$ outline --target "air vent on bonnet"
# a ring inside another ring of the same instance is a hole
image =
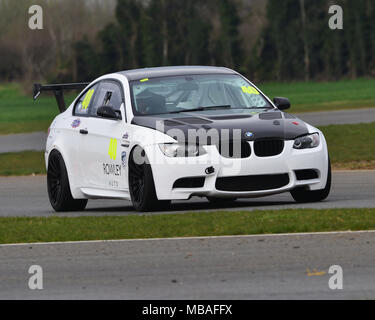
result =
[[[165,126],[173,127],[177,126],[181,126],[185,124],[181,123],[171,120],[164,120],[163,122]]]
[[[209,119],[214,120],[233,120],[240,119],[251,118],[252,116],[253,115],[245,114],[241,114],[239,115],[229,115],[217,116],[213,116],[209,117]]]
[[[181,121],[188,124],[207,124],[212,123],[212,121],[201,118],[193,117],[188,117],[184,118],[176,118],[175,120]]]
[[[290,114],[286,113],[284,113],[284,117],[287,119],[296,119],[296,117]]]
[[[263,113],[259,114],[259,119],[264,120],[271,120],[282,119],[282,116],[280,112],[271,112],[269,113]]]

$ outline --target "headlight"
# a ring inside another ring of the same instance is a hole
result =
[[[186,144],[188,145],[177,143],[172,143],[168,144],[159,144],[160,149],[163,153],[165,155],[169,157],[196,157],[205,154],[206,152],[203,148],[196,145]]]
[[[318,133],[312,133],[314,134],[309,134],[295,139],[293,147],[295,149],[299,149],[314,148],[320,145],[320,138]]]

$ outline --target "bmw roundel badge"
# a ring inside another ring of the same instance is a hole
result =
[[[255,135],[251,132],[245,132],[245,137],[250,138],[251,138]]]

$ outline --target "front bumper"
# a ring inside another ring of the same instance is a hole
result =
[[[322,135],[321,143],[317,148],[300,150],[293,149],[293,141],[285,141],[283,152],[276,156],[266,157],[257,157],[253,152],[249,158],[241,159],[230,159],[222,157],[215,146],[204,146],[208,154],[195,158],[169,158],[162,153],[157,145],[150,145],[146,147],[146,153],[152,167],[156,193],[159,200],[181,200],[188,199],[192,196],[231,197],[241,198],[260,197],[285,192],[302,185],[311,190],[324,189],[327,180],[328,168],[328,153],[326,143]],[[231,184],[236,183],[236,178],[241,177],[238,181],[239,185],[248,179],[261,179],[270,180],[287,175],[286,183],[275,182],[270,188],[265,187],[263,183],[259,183],[259,189],[252,187],[250,192],[244,186],[230,190],[220,190],[217,183],[218,179],[226,177],[233,177]],[[204,177],[204,184],[198,187],[173,187],[178,179]],[[317,173],[316,177],[303,180],[297,179],[296,170],[312,169]],[[210,167],[214,168],[214,173],[207,173],[206,169]],[[254,142],[250,142],[252,151]]]

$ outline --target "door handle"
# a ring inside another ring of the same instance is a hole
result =
[[[80,129],[80,131],[78,131],[82,134],[88,134],[88,131],[85,129]]]

